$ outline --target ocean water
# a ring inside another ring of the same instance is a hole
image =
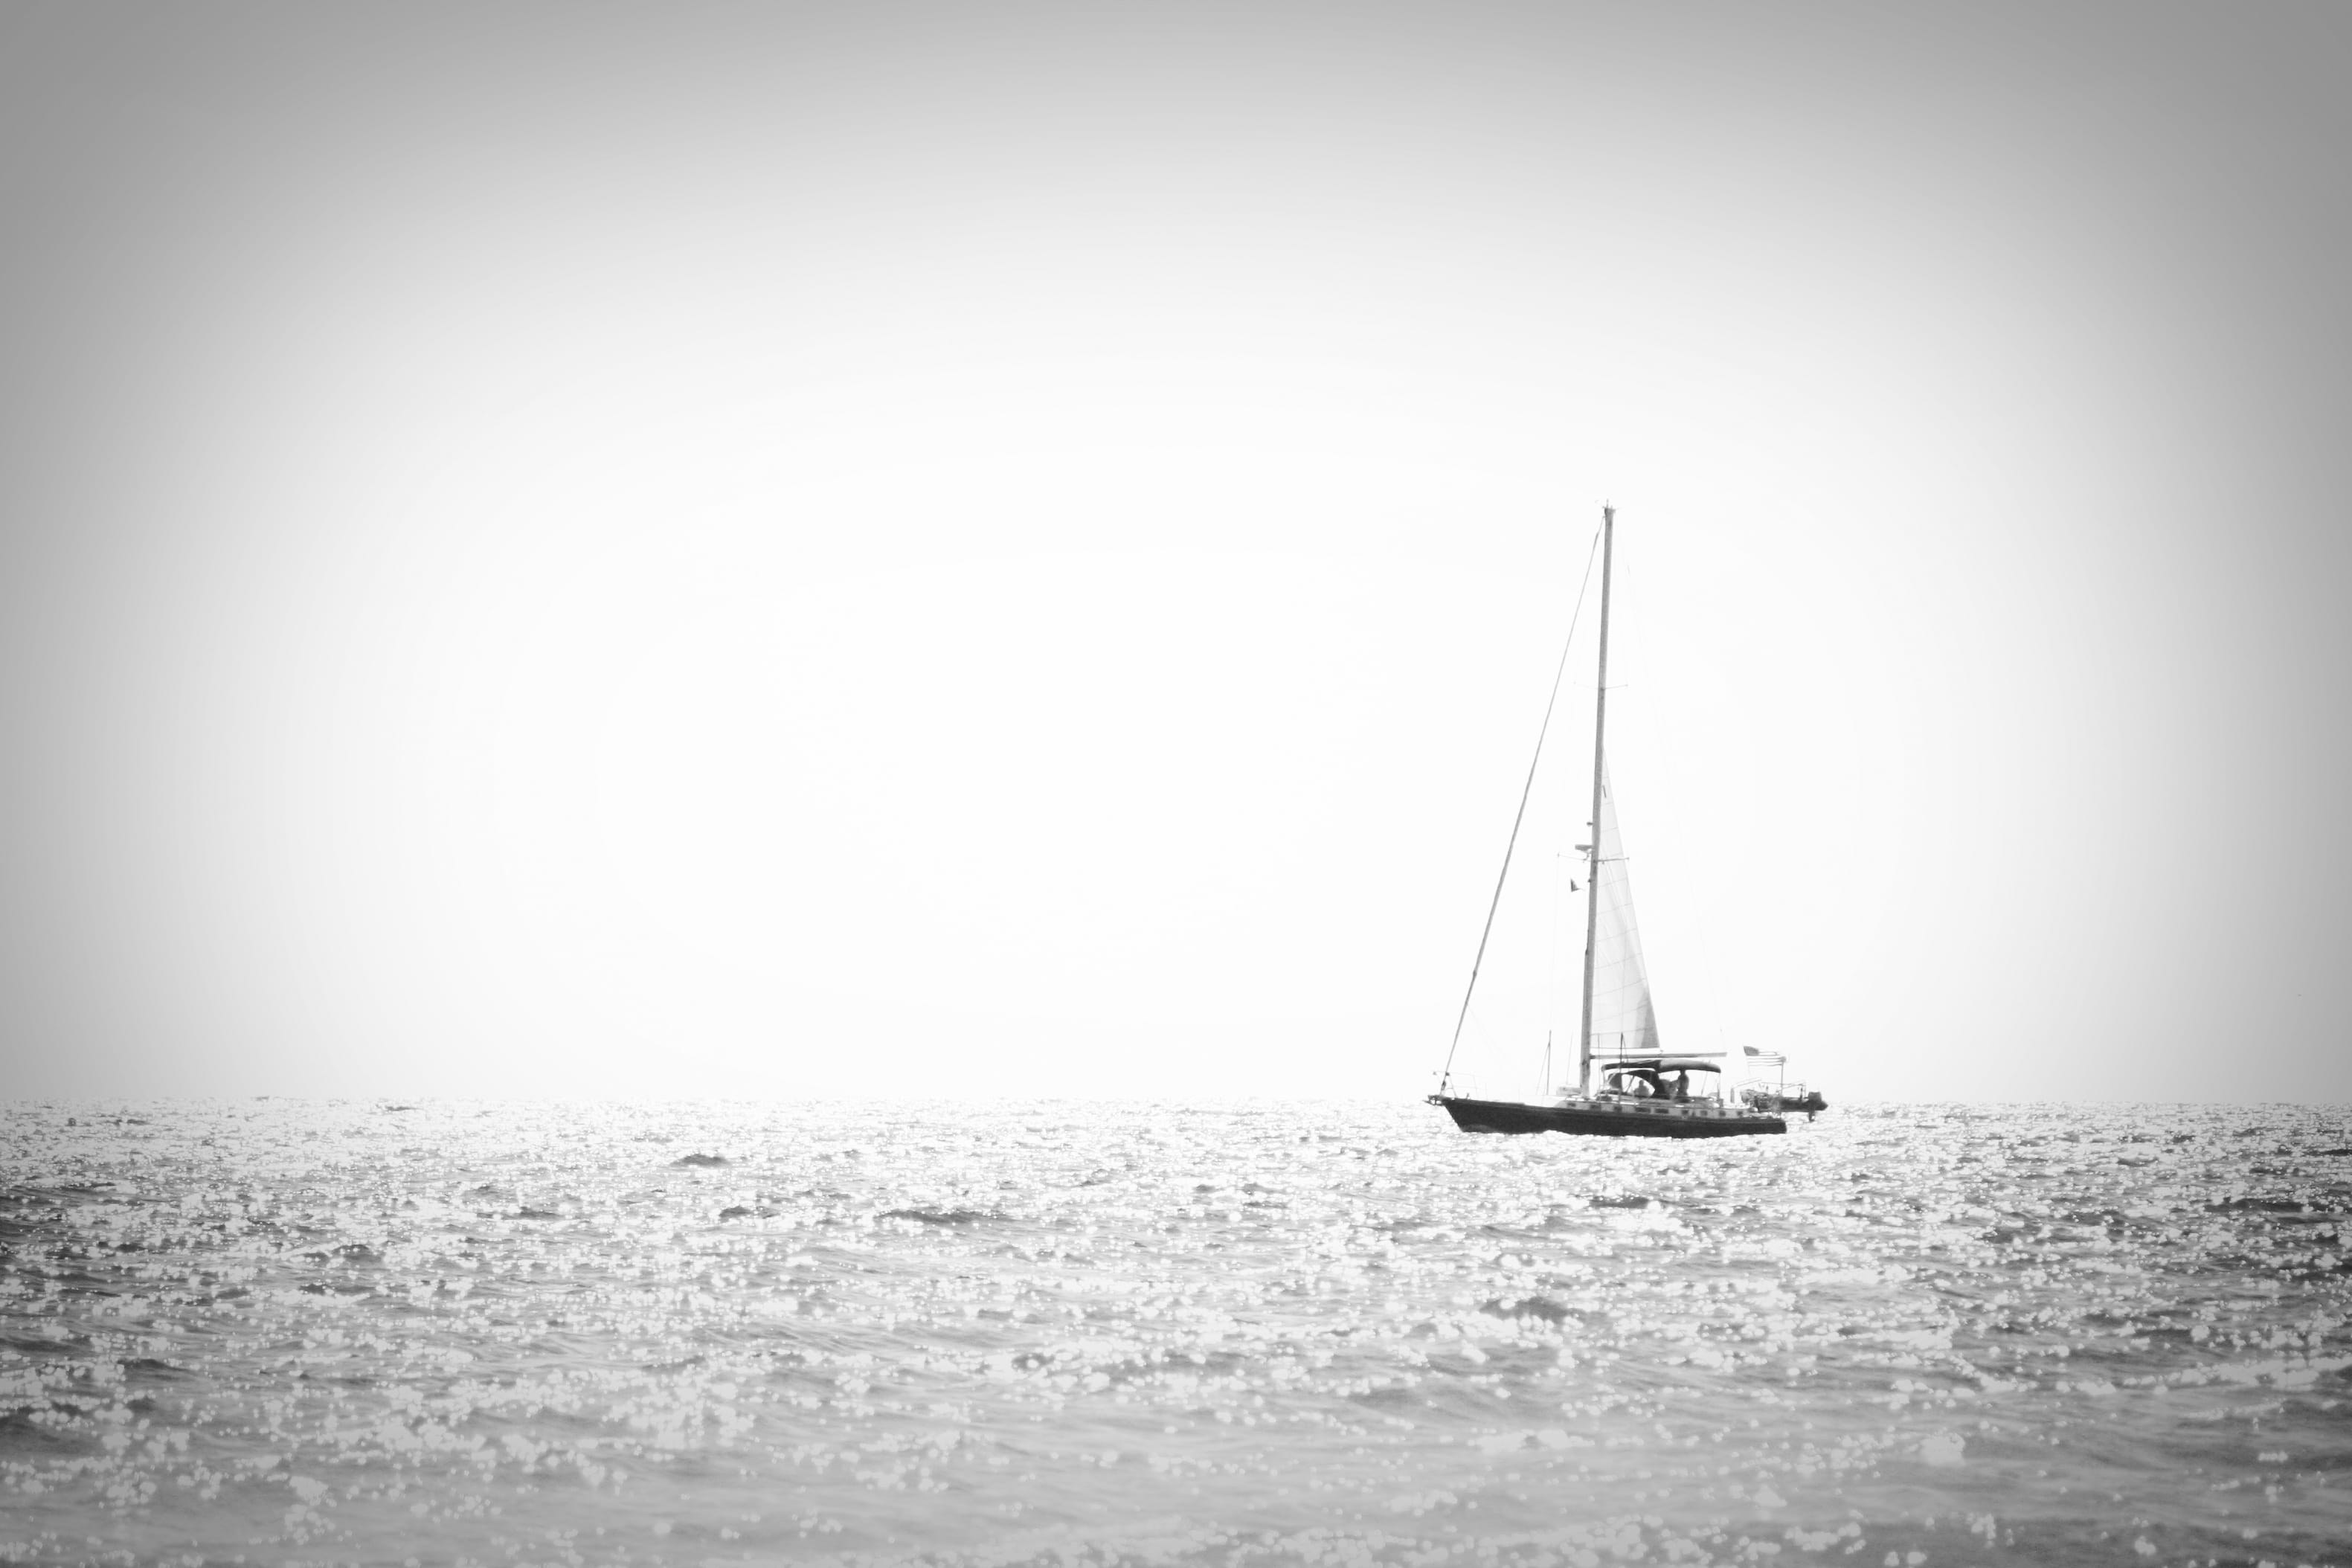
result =
[[[1465,1136],[1423,1104],[417,1105],[271,1100],[6,1107],[0,1131],[0,1562],[189,1563],[2352,1563],[2352,1109],[1842,1106],[1781,1137],[1689,1143]]]

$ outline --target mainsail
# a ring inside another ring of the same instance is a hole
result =
[[[1605,764],[1601,778],[1599,817],[1595,825],[1590,1051],[1596,1062],[1617,1058],[1653,1056],[1660,1051],[1658,1028],[1633,910],[1627,862]]]

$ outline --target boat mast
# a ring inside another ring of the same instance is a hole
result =
[[[1588,918],[1582,983],[1582,1005],[1579,1058],[1579,1096],[1591,1096],[1591,1069],[1599,885],[1601,844],[1599,826],[1602,814],[1607,656],[1612,556],[1613,552],[1613,507],[1604,506],[1602,545],[1602,587],[1599,638],[1593,782],[1587,876]]]

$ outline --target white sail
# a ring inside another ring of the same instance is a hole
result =
[[[1596,822],[1591,1018],[1591,1052],[1595,1061],[1659,1053],[1659,1034],[1632,900],[1629,870],[1605,765],[1601,779],[1599,818]]]

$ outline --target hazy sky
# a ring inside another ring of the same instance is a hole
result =
[[[1439,1064],[1600,504],[1621,512],[1616,782],[1665,1039],[1780,1048],[1832,1098],[2352,1098],[2351,791],[2352,9],[2315,6],[828,5],[35,5],[0,17],[0,1094],[1423,1093]]]

